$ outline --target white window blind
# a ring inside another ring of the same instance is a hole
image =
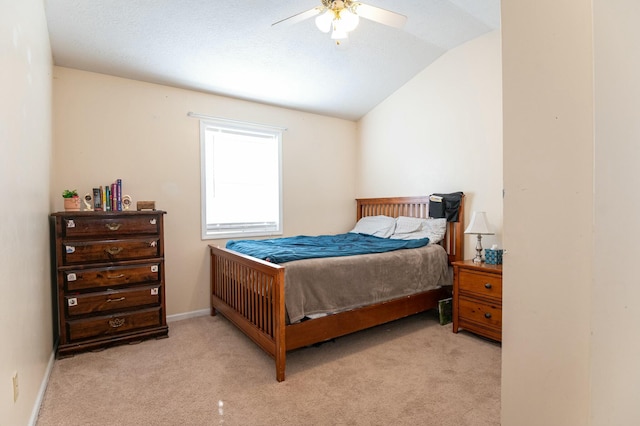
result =
[[[202,193],[202,239],[247,237],[251,236],[282,235],[281,154],[282,129],[259,125],[211,118],[200,120]]]

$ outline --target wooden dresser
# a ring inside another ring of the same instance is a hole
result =
[[[453,305],[453,332],[457,333],[460,328],[494,340],[501,341],[502,331],[502,265],[475,264],[470,260],[459,262],[453,262],[454,274]]]
[[[165,211],[86,212],[59,212],[51,215],[53,256],[55,278],[59,341],[57,356],[61,357],[75,353],[127,342],[133,342],[152,337],[168,337],[168,328],[166,322],[163,218]]]

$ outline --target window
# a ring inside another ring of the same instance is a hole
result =
[[[282,234],[281,149],[282,129],[265,126],[212,118],[200,120],[201,163],[202,239],[276,235]]]

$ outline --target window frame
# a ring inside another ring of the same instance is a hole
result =
[[[282,135],[285,128],[212,117],[206,117],[200,116],[200,145],[201,167],[201,240],[242,238],[247,237],[279,236],[283,235],[283,190],[282,167]],[[207,174],[206,141],[207,130],[212,128],[230,131],[236,131],[268,135],[274,138],[277,144],[278,178],[278,222],[274,229],[264,225],[249,224],[234,226],[225,226],[216,230],[207,223],[207,193],[208,185]]]

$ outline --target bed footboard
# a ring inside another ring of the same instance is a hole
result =
[[[277,381],[284,381],[286,357],[284,285],[284,267],[247,256],[220,247],[210,246],[211,256],[211,314],[220,313],[233,323],[265,351],[275,359]]]

